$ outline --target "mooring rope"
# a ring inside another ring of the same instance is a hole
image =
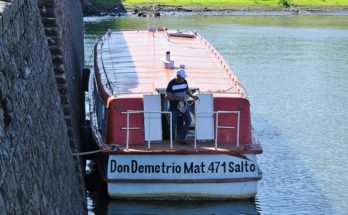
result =
[[[120,149],[119,145],[111,145],[111,148],[97,150],[84,152],[75,152],[71,154],[74,156],[80,156],[94,154],[105,151],[116,151],[120,150]]]

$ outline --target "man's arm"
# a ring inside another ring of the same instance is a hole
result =
[[[177,101],[184,101],[184,97],[179,96],[175,96],[171,93],[170,92],[166,92],[166,97],[168,100]]]
[[[186,92],[187,96],[188,95],[195,100],[196,100],[200,99],[198,97],[193,95],[190,89],[189,88]]]

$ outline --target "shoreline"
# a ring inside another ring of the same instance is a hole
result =
[[[194,16],[198,15],[207,16],[287,16],[292,15],[315,16],[348,16],[348,7],[277,7],[230,7],[226,8],[210,7],[175,6],[165,5],[156,5],[156,16]],[[100,4],[86,3],[84,6],[84,16],[117,16],[130,15],[142,17],[146,17],[148,11],[148,6],[129,6],[125,7],[122,5],[104,5]]]

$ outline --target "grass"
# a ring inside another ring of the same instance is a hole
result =
[[[256,6],[254,7],[261,6],[268,7],[268,6],[272,7],[279,6],[298,6],[319,7],[323,6],[324,7],[329,7],[333,6],[338,7],[348,7],[348,0],[155,0],[155,4],[159,4],[177,6],[208,7],[239,7],[246,6],[251,7]],[[121,3],[125,6],[137,6],[152,3],[152,0],[91,0],[98,3],[113,4],[119,4]]]

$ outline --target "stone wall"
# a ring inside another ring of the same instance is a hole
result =
[[[69,143],[73,152],[80,152],[80,125],[84,118],[84,114],[83,105],[84,103],[80,88],[81,73],[84,65],[83,22],[82,6],[80,1],[62,0],[39,0],[38,5],[41,13],[42,19],[45,29],[45,33],[48,43],[52,59],[54,69],[54,73],[60,95],[61,105],[63,111],[69,137]],[[80,162],[75,156],[76,166],[76,171],[80,173],[79,179],[81,184],[83,184],[83,177]]]
[[[54,66],[55,78],[58,84],[58,88],[61,96],[62,104],[63,109],[70,136],[70,145],[76,152],[78,149],[79,135],[74,133],[79,131],[80,120],[84,117],[79,113],[83,113],[80,109],[81,98],[80,87],[81,73],[84,64],[83,33],[83,22],[82,7],[79,1],[61,0],[39,0],[39,7],[41,12],[43,23],[45,27],[45,32],[48,42]]]
[[[45,31],[38,6],[42,9],[43,3],[48,1],[24,0],[0,0],[0,214],[82,214],[86,212],[83,184],[76,160],[71,155],[72,151],[78,150],[79,139],[78,124],[81,117],[78,113],[80,100],[78,90],[79,84],[71,86],[78,83],[83,64],[83,39],[74,43],[73,37],[79,40],[82,36],[82,26],[78,8],[80,1],[61,0],[57,1],[59,6],[58,11],[55,15],[63,18],[56,19],[59,35],[56,47],[61,57],[57,58],[52,52],[52,42]],[[57,69],[60,69],[61,79],[57,78]],[[75,16],[78,21],[70,23]],[[71,13],[77,8],[77,14]],[[68,6],[72,9],[65,10]],[[62,83],[65,87],[61,87]]]

